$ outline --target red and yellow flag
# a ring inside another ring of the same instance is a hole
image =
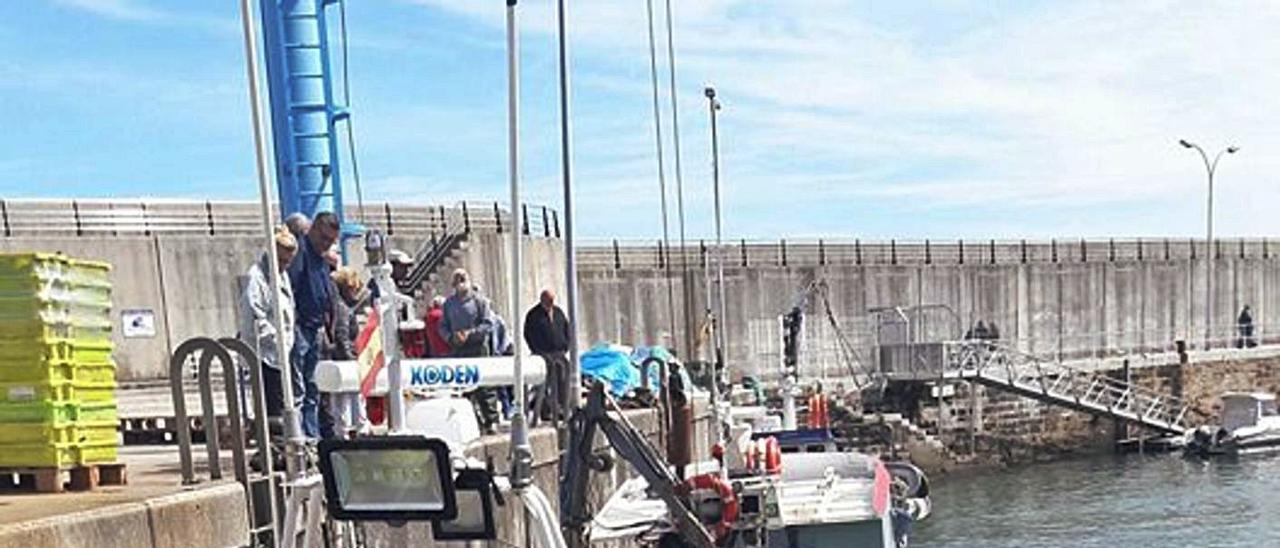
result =
[[[377,377],[384,365],[384,356],[382,348],[382,333],[380,317],[375,307],[370,313],[366,324],[359,334],[355,342],[359,376],[361,383],[361,394],[367,398],[375,386]]]

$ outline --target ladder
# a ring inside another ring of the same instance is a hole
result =
[[[943,378],[971,381],[1040,401],[1103,417],[1115,419],[1142,426],[1168,434],[1183,435],[1193,428],[1186,422],[1190,406],[1180,398],[1105,375],[1080,369],[1057,361],[1049,361],[1018,350],[998,341],[986,340],[968,340],[945,343]]]

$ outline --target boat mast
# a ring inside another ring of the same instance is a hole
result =
[[[568,388],[567,403],[571,410],[581,407],[581,374],[577,341],[578,301],[578,277],[575,244],[573,196],[571,173],[571,139],[569,70],[568,66],[567,11],[567,0],[558,0],[559,70],[561,129],[561,154],[563,178],[563,201],[565,230],[564,237],[566,260],[566,293],[569,328],[569,363],[567,384]]]
[[[242,26],[246,56],[247,80],[255,148],[256,170],[259,186],[262,228],[270,263],[267,267],[274,311],[271,321],[276,334],[282,333],[283,313],[279,300],[280,275],[278,268],[278,257],[271,211],[271,184],[267,145],[261,109],[262,97],[258,86],[261,76],[253,19],[252,0],[241,0]],[[298,450],[302,436],[297,410],[291,405],[285,405],[282,410],[286,439],[285,449],[286,477],[290,482],[297,479],[301,469]],[[288,352],[282,344],[276,344],[276,363],[281,365],[282,402],[293,402],[292,368],[288,367],[289,359]],[[271,467],[271,459],[265,459],[265,466]]]

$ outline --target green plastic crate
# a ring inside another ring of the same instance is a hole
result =
[[[74,345],[70,339],[34,340],[10,337],[0,333],[0,363],[60,361],[69,361],[75,359],[79,353],[87,361],[101,362],[110,359],[112,349],[111,345],[105,345],[105,355],[103,351],[103,345],[96,345],[84,348],[82,352],[78,346]]]
[[[61,360],[6,360],[0,361],[0,382],[10,383],[31,382],[47,382],[70,381],[76,380],[76,366],[71,360],[63,359]]]
[[[114,344],[110,341],[87,341],[81,342],[73,341],[69,341],[70,351],[70,359],[80,364],[102,364],[107,363],[114,364],[113,351],[114,353]]]
[[[90,345],[106,343],[110,343],[113,329],[112,322],[108,319],[96,320],[82,320],[76,319],[71,326],[71,332],[74,343]]]
[[[68,402],[31,401],[32,402],[8,403],[0,403],[0,424],[29,423],[66,423],[75,421],[80,417],[81,407],[78,403]]]
[[[58,445],[65,444],[91,444],[106,441],[114,442],[118,439],[117,428],[118,424],[114,421],[87,422],[79,421],[77,422],[40,423],[0,423],[0,439],[6,444],[37,444],[41,443]]]
[[[0,467],[16,468],[29,467],[48,467],[65,468],[77,465],[116,462],[118,458],[118,440],[107,440],[76,444],[71,443],[57,444],[38,443],[32,444],[0,444]]]
[[[115,424],[119,421],[118,409],[115,402],[84,403],[36,401],[23,403],[0,403],[0,424],[33,423],[61,424],[79,422],[96,423],[109,422]],[[5,440],[0,439],[0,444]]]
[[[0,336],[9,341],[18,340],[37,344],[68,340],[73,338],[73,325],[67,321],[49,322],[33,321],[29,319],[16,321],[0,316]]]
[[[0,273],[20,273],[46,271],[55,271],[60,274],[66,272],[72,264],[65,256],[49,253],[5,253],[0,255]]]
[[[115,402],[115,382],[52,381],[47,382],[32,382],[0,383],[0,403],[19,403],[40,401],[59,402],[77,402],[86,403]]]
[[[21,383],[78,382],[94,384],[114,384],[116,380],[116,365],[110,361],[98,363],[74,362],[67,360],[32,362],[22,362],[0,361],[0,383]]]

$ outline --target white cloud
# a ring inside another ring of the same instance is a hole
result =
[[[148,24],[181,25],[221,34],[240,33],[239,23],[229,18],[223,18],[195,15],[175,9],[163,9],[139,0],[52,0],[57,4],[102,18],[130,23]],[[225,12],[238,15],[238,9],[228,6]]]
[[[997,12],[981,3],[952,2],[933,17],[885,19],[872,12],[875,6],[830,0],[800,2],[721,0],[675,4],[682,91],[701,81],[716,81],[726,105],[725,166],[736,196],[771,196],[780,182],[805,194],[763,205],[779,215],[800,215],[835,198],[906,202],[918,213],[933,207],[980,206],[996,211],[1061,206],[1062,214],[1046,213],[1039,227],[1086,228],[1103,233],[1130,230],[1127,219],[1152,218],[1136,229],[1179,234],[1200,232],[1205,177],[1198,158],[1176,145],[1178,137],[1194,139],[1209,147],[1243,145],[1243,153],[1223,160],[1218,231],[1226,234],[1280,230],[1280,216],[1262,214],[1280,205],[1275,174],[1280,168],[1280,133],[1271,128],[1280,116],[1280,75],[1269,69],[1280,64],[1280,3],[1068,2],[1033,6],[1007,5]],[[647,53],[642,2],[594,1],[572,7],[575,54],[615,68],[642,62]],[[689,92],[681,97],[687,179],[705,177],[702,98]],[[503,25],[502,10],[483,3],[418,0],[423,4],[467,14],[496,27]],[[554,31],[551,3],[521,4],[523,32],[536,35]],[[578,82],[614,93],[648,94],[648,88],[607,73],[578,75]],[[1007,225],[994,218],[984,225],[1007,231]],[[1149,207],[1168,208],[1165,215],[1150,215]],[[1134,215],[1115,215],[1114,208],[1130,208]]]

